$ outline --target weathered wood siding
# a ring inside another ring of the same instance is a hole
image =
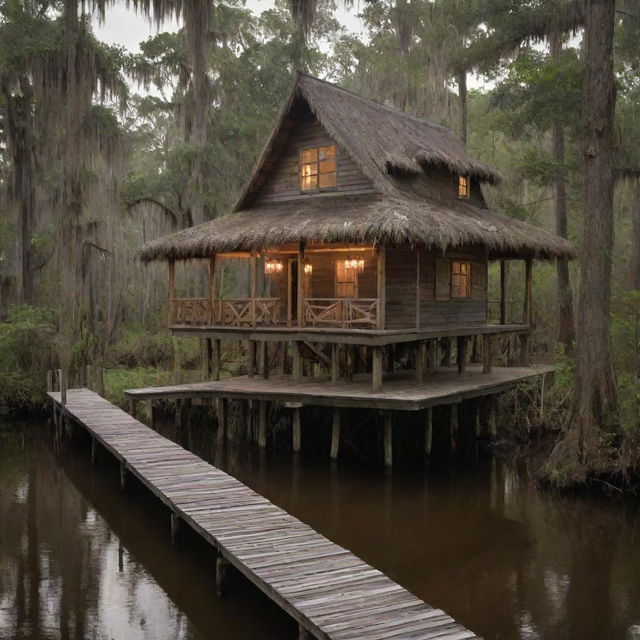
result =
[[[284,202],[298,199],[320,197],[342,193],[352,195],[373,192],[372,184],[353,161],[344,148],[337,144],[337,185],[335,189],[317,192],[300,192],[299,162],[300,149],[335,144],[335,142],[308,109],[302,113],[279,157],[275,162],[272,171],[257,195],[256,204],[265,204],[275,202]]]
[[[416,266],[417,254],[415,249],[399,247],[387,247],[386,252],[385,286],[386,296],[386,316],[385,329],[412,328],[416,326]]]

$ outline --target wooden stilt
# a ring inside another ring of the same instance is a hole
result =
[[[270,361],[269,356],[269,344],[267,341],[263,341],[262,345],[261,358],[261,374],[264,379],[269,379],[269,365]]]
[[[478,400],[475,404],[475,437],[478,438],[481,436],[481,416],[480,403]]]
[[[212,342],[212,366],[211,375],[212,379],[216,381],[220,379],[221,359],[221,339],[214,339]]]
[[[226,594],[226,587],[228,568],[228,562],[222,555],[218,555],[216,562],[216,584],[217,594],[220,598]]]
[[[206,372],[205,379],[211,379],[213,372],[213,342],[211,338],[207,338],[205,341],[206,349]]]
[[[171,514],[171,542],[173,547],[176,547],[178,545],[180,533],[182,522],[180,518],[177,513],[173,512]]]
[[[181,430],[182,426],[182,400],[176,398],[175,403],[174,425],[177,431]]]
[[[380,391],[382,387],[383,371],[382,373],[383,363],[383,357],[382,348],[374,345],[372,353],[372,391],[375,393]]]
[[[449,367],[451,364],[451,338],[440,338],[441,352],[442,350],[441,366],[445,367]]]
[[[67,374],[62,369],[58,369],[58,374],[62,407],[65,407],[67,402]]]
[[[482,373],[486,374],[491,373],[494,353],[494,337],[490,335],[483,335],[483,345],[482,349],[483,363],[483,368]]]
[[[437,368],[438,358],[437,360],[438,352],[438,343],[436,339],[430,339],[427,344],[427,373],[434,373]]]
[[[500,324],[505,325],[507,322],[507,296],[508,286],[507,282],[508,274],[506,260],[501,260],[500,263]]]
[[[294,454],[298,454],[301,449],[301,412],[299,407],[295,407],[291,410],[293,411],[292,416],[292,434],[293,450]]]
[[[457,448],[458,424],[458,404],[450,404],[450,451],[455,452]]]
[[[146,401],[146,405],[148,420],[148,426],[152,428],[154,427],[153,399],[149,399]]]
[[[433,410],[430,406],[426,411],[425,430],[425,453],[427,457],[430,457],[432,449],[433,425]]]
[[[457,338],[457,362],[458,372],[462,374],[466,371],[467,351],[468,338],[463,336]]]
[[[227,399],[219,397],[216,400],[217,428],[217,440],[218,450],[220,451],[224,444],[226,438],[227,414]]]
[[[130,396],[128,400],[128,408],[129,414],[134,418],[136,414],[136,410],[137,402],[135,398]]]
[[[292,374],[293,382],[300,383],[302,379],[302,362],[300,350],[300,344],[296,341],[292,342],[293,352]]]
[[[261,400],[259,402],[259,415],[258,440],[258,444],[261,449],[265,449],[267,445],[267,414],[268,416],[267,407],[268,409],[267,401]]]
[[[393,464],[392,422],[392,412],[385,412],[383,415],[384,443],[384,461],[385,467],[390,468]]]
[[[330,459],[333,461],[337,460],[339,452],[341,421],[340,409],[338,407],[334,407],[332,417],[332,433],[331,438]]]
[[[520,340],[520,366],[525,367],[529,367],[530,363],[529,350],[530,337],[528,333],[524,334],[520,334],[519,338]]]
[[[423,341],[418,343],[415,353],[415,357],[416,361],[415,366],[415,378],[417,383],[420,384],[424,382],[424,378],[426,363],[426,359],[427,343]]]
[[[489,417],[488,421],[489,427],[489,433],[491,438],[495,439],[497,435],[497,426],[496,413],[497,409],[496,404],[497,404],[495,395],[491,395],[489,399]]]
[[[253,340],[249,340],[248,345],[248,377],[253,378],[255,374],[256,362],[256,342]]]
[[[331,382],[334,384],[338,384],[340,377],[340,352],[338,344],[331,344]]]

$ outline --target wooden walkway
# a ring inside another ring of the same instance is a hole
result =
[[[179,522],[186,523],[219,550],[218,575],[220,580],[226,561],[235,567],[300,624],[300,638],[367,640],[461,640],[478,638],[441,610],[433,608],[345,549],[330,541],[237,480],[162,436],[88,389],[68,389],[64,414],[80,424],[121,463],[121,481],[130,473],[136,477],[172,511],[172,527]],[[53,392],[48,395],[60,408],[60,393]]]
[[[275,401],[315,406],[351,407],[387,410],[416,411],[439,405],[455,404],[470,399],[500,393],[525,380],[553,372],[555,367],[547,365],[528,367],[494,367],[491,373],[483,374],[481,365],[469,365],[463,374],[452,368],[443,368],[425,377],[424,382],[418,384],[410,375],[385,380],[382,389],[372,393],[370,380],[354,381],[333,384],[329,381],[305,380],[298,384],[293,383],[290,377],[274,376],[267,379],[256,377],[250,379],[246,376],[227,378],[220,380],[159,387],[150,387],[127,390],[125,394],[132,400],[141,400],[221,397],[235,399]]]

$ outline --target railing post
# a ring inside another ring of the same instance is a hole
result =
[[[209,312],[209,325],[215,325],[215,311],[216,289],[216,277],[215,273],[216,263],[216,255],[214,254],[210,257],[209,264],[209,303],[210,307]]]
[[[168,261],[168,301],[167,324],[170,327],[173,323],[173,303],[174,297],[175,275],[175,264],[173,260]]]

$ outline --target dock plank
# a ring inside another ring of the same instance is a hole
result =
[[[88,389],[69,389],[63,412],[80,424],[172,511],[218,549],[219,553],[318,639],[349,640],[470,640],[478,637],[439,609],[435,609],[347,550],[328,539],[231,476],[155,432]],[[61,406],[60,394],[53,392],[48,394],[52,401]]]

